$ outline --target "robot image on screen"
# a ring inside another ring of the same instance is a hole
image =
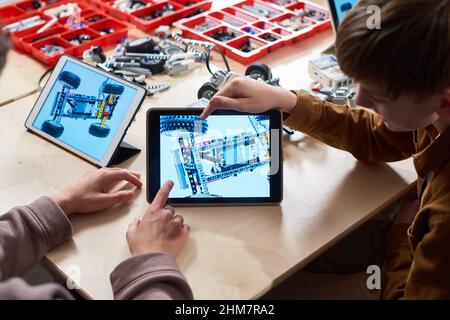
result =
[[[41,127],[41,130],[56,138],[60,137],[64,131],[63,118],[79,119],[91,121],[95,120],[90,124],[88,132],[93,136],[100,138],[106,138],[110,133],[110,129],[107,123],[112,117],[116,106],[121,95],[124,91],[124,86],[112,83],[108,83],[108,79],[103,82],[100,86],[97,96],[81,94],[73,92],[80,86],[81,79],[74,73],[67,71],[63,71],[58,78],[61,88],[57,93],[54,102],[53,107],[50,112],[51,119],[44,121]]]
[[[270,197],[270,120],[268,115],[212,115],[206,120],[200,120],[199,116],[189,115],[165,115],[160,117],[161,151],[161,184],[170,179],[174,181],[175,185],[170,195],[173,198],[184,198],[188,197],[197,198],[244,197]]]

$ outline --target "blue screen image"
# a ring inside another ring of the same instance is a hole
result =
[[[115,81],[101,74],[70,61],[67,61],[64,65],[33,123],[33,127],[50,135],[58,140],[95,159],[102,160],[111,142],[122,122],[136,94],[137,90]]]
[[[199,116],[191,115],[161,115],[160,120],[160,180],[161,185],[169,179],[175,182],[170,195],[171,198],[212,198],[231,197],[235,198],[248,197],[270,197],[270,119],[268,115],[212,115],[206,120],[200,120]]]
[[[353,9],[356,4],[359,0],[335,0],[331,2],[333,2],[335,7],[338,19],[338,23],[341,24],[346,14]]]

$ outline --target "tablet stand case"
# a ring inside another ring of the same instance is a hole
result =
[[[118,145],[118,146],[116,151],[108,164],[108,166],[115,165],[119,164],[127,160],[141,151],[141,149],[135,147],[123,141]]]

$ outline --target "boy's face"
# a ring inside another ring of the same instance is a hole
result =
[[[388,129],[395,132],[410,131],[424,128],[440,119],[436,111],[442,102],[442,95],[430,95],[419,100],[415,97],[408,95],[401,95],[397,100],[391,100],[383,97],[376,87],[363,84],[360,84],[356,98],[356,104],[365,107],[372,109],[381,116],[385,124]]]

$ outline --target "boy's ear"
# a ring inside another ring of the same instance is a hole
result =
[[[443,92],[440,106],[437,108],[436,113],[442,118],[450,118],[450,88]]]

